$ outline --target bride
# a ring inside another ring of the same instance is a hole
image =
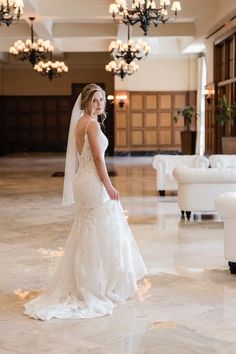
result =
[[[104,154],[108,144],[107,138],[101,130],[98,121],[98,114],[105,118],[105,92],[97,84],[88,84],[83,90],[76,102],[72,112],[67,149],[63,197],[63,205],[69,205],[75,202],[76,217],[66,244],[64,255],[48,289],[39,296],[24,305],[26,315],[41,320],[48,320],[52,318],[76,319],[81,318],[92,318],[111,314],[114,306],[123,303],[133,295],[137,289],[137,281],[146,274],[146,269],[129,227],[126,221],[122,207],[119,200],[119,193],[112,185],[105,165]]]

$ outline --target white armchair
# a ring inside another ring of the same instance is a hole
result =
[[[236,225],[236,193],[232,193],[228,192],[229,193],[224,193],[217,197],[215,204],[217,210],[222,217],[224,221],[224,255],[228,262],[229,267],[232,274],[236,274],[236,239],[235,235]]]
[[[191,212],[216,212],[215,203],[216,197],[225,192],[236,192],[236,169],[220,169],[214,168],[206,169],[182,168],[176,167],[173,172],[175,178],[178,184],[178,204],[183,216],[186,211],[186,218],[190,220]]]
[[[236,168],[236,155],[228,155],[220,154],[210,155],[209,158],[210,166],[213,168]]]
[[[159,191],[160,196],[165,196],[165,190],[177,190],[177,183],[173,176],[173,171],[175,167],[184,167],[201,168],[205,169],[209,167],[209,162],[207,158],[203,156],[197,155],[156,155],[153,159],[152,165],[156,172],[156,181],[157,191]]]

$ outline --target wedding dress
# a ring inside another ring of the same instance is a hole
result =
[[[128,300],[137,291],[137,280],[141,279],[146,273],[145,266],[125,217],[120,201],[111,200],[98,175],[90,147],[87,132],[85,132],[85,140],[81,154],[78,153],[79,167],[74,180],[74,188],[76,216],[73,226],[65,247],[65,253],[53,278],[50,286],[44,293],[25,304],[25,314],[37,319],[48,320],[52,318],[71,319],[100,317],[112,313],[113,307]],[[100,141],[104,154],[108,144],[106,136],[100,130]]]

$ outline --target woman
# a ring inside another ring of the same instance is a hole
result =
[[[64,206],[75,202],[76,210],[76,217],[66,244],[64,255],[51,283],[50,288],[38,297],[25,304],[25,314],[37,319],[46,320],[53,318],[92,318],[111,314],[114,306],[124,302],[135,293],[137,286],[137,280],[142,278],[147,273],[144,264],[125,218],[119,199],[119,193],[112,185],[105,165],[104,154],[108,144],[107,139],[101,130],[98,121],[98,114],[104,117],[105,101],[105,93],[98,85],[90,84],[85,87],[77,100],[72,113],[67,149],[63,199]]]

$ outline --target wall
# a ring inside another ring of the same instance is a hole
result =
[[[139,70],[134,74],[123,81],[119,78],[115,78],[115,90],[142,91],[189,91],[196,90],[197,86],[197,60],[195,57],[187,56],[180,56],[182,57],[171,58],[146,58],[143,62],[139,62]]]
[[[64,59],[63,59],[69,68],[69,72],[64,74],[59,78],[55,79],[50,82],[48,78],[42,76],[33,70],[31,64],[27,63],[17,62],[17,60],[13,58],[12,63],[7,65],[3,64],[0,73],[0,95],[15,95],[20,96],[35,95],[33,96],[41,95],[45,96],[50,95],[54,96],[59,95],[71,95],[71,83],[105,82],[107,94],[112,94],[114,90],[114,80],[112,75],[106,72],[104,68],[109,59],[108,53],[93,53],[93,55],[87,53],[75,54],[77,55],[70,54]]]

